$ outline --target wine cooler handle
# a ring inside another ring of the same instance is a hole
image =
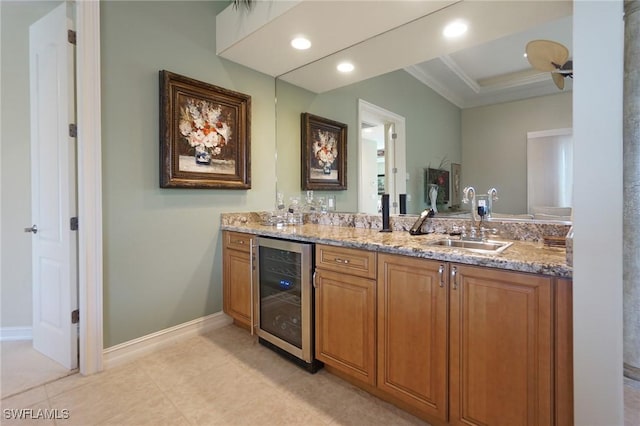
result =
[[[317,289],[316,280],[316,275],[317,271],[314,270],[312,278],[312,284],[314,289]]]

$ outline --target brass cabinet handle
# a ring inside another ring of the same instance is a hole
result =
[[[245,241],[243,240],[232,240],[231,243],[236,244],[245,244]]]
[[[444,286],[444,270],[445,268],[443,264],[442,263],[439,267],[438,272],[440,280],[439,285],[442,289]]]
[[[453,266],[451,270],[451,276],[452,286],[453,290],[457,290],[457,267],[455,266]]]
[[[334,258],[335,262],[339,263],[348,264],[349,262],[349,260],[348,259]]]

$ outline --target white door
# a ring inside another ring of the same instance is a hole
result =
[[[32,222],[38,229],[33,234],[32,262],[33,282],[33,347],[69,369],[77,368],[78,360],[77,324],[72,324],[71,314],[77,307],[77,232],[70,229],[70,220],[76,213],[76,159],[75,140],[69,136],[69,124],[74,122],[74,46],[69,43],[67,32],[72,23],[67,14],[67,6],[65,2],[30,27],[30,70]]]
[[[360,200],[359,212],[371,214],[373,215],[378,214],[378,199],[380,198],[378,194],[378,179],[377,156],[377,143],[375,139],[370,139],[368,134],[363,132],[367,129],[363,129],[360,158],[361,158],[360,185],[361,194],[359,194]]]

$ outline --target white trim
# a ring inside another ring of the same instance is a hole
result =
[[[0,330],[0,341],[9,341],[28,340],[32,340],[32,327],[2,327]]]
[[[560,129],[555,129],[539,131],[527,132],[527,139],[541,138],[559,136],[572,135],[573,131],[573,128],[558,128]]]
[[[80,373],[84,375],[92,374],[102,370],[103,333],[103,261],[102,238],[101,123],[101,99],[100,92],[101,84],[100,61],[100,5],[98,0],[76,1],[76,26],[78,34],[76,52],[78,144],[78,211],[79,223],[78,246],[79,250],[78,267],[78,277],[80,321],[79,337]]]
[[[467,107],[465,101],[444,85],[437,81],[436,79],[421,68],[415,65],[404,67],[404,70],[415,78],[429,87],[438,94],[459,108]]]
[[[108,369],[136,359],[187,338],[206,333],[212,330],[223,327],[232,323],[232,319],[221,311],[214,314],[203,317],[172,327],[122,343],[104,350],[104,367]]]

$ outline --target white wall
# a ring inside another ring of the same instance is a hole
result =
[[[624,425],[623,408],[622,263],[622,123],[623,39],[623,7],[621,1],[574,1],[573,55],[577,58],[575,68],[573,113],[574,117],[574,270],[573,282],[574,300],[574,363],[575,425]],[[593,194],[606,194],[606,208],[594,208]]]
[[[561,92],[557,94],[487,106],[462,109],[462,187],[472,186],[481,194],[493,187],[498,189],[499,200],[494,204],[494,212],[519,214],[527,212],[527,132],[572,127],[572,92]]]

